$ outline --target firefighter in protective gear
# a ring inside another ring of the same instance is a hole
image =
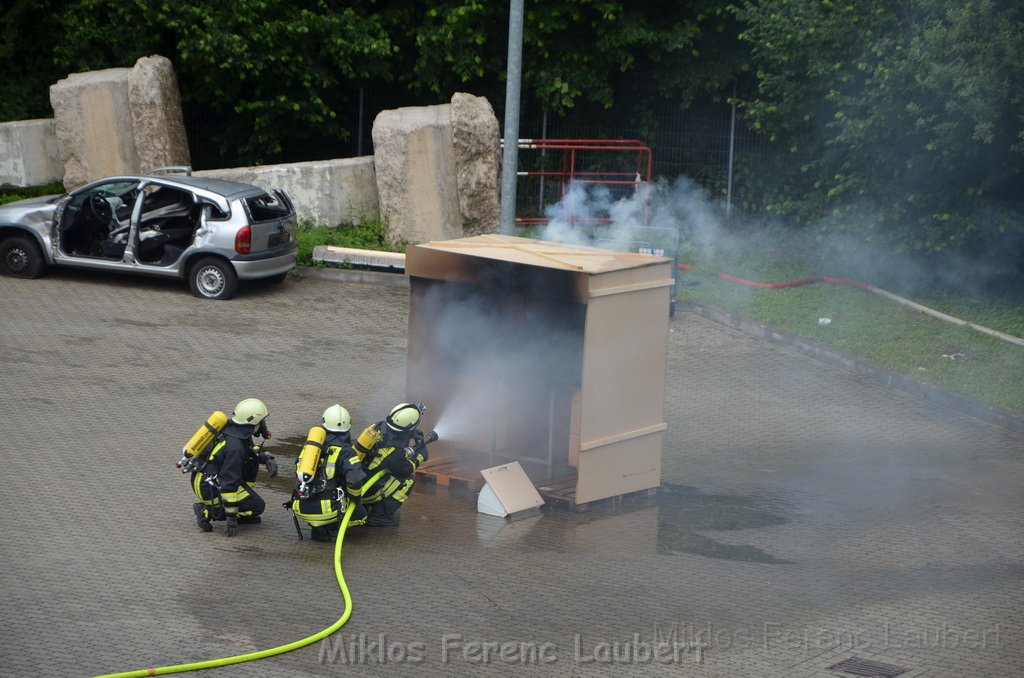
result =
[[[384,421],[377,422],[367,427],[356,440],[354,447],[361,456],[367,478],[382,470],[387,472],[363,495],[363,503],[367,511],[366,526],[392,526],[398,524],[397,511],[409,496],[415,480],[415,471],[428,457],[426,444],[437,438],[432,431],[428,439],[417,427],[424,408],[422,404],[402,403],[393,408]]]
[[[306,447],[297,461],[297,482],[290,502],[286,504],[296,516],[311,525],[311,539],[322,541],[332,541],[336,538],[347,501],[356,503],[349,525],[361,525],[365,520],[366,512],[361,503],[362,486],[365,481],[365,475],[359,458],[352,446],[350,429],[351,423],[349,412],[338,403],[324,410],[322,417],[322,427],[326,433],[321,444],[316,444],[311,434]],[[305,455],[319,453],[311,477],[302,471],[309,464],[302,461]]]
[[[252,487],[261,464],[265,465],[268,474],[273,478],[277,473],[276,458],[262,450],[262,442],[256,446],[254,436],[266,440],[271,435],[266,426],[268,411],[266,406],[260,399],[248,398],[237,404],[228,421],[202,454],[192,473],[192,488],[198,500],[194,505],[197,524],[203,532],[212,532],[212,520],[226,521],[226,532],[229,537],[235,537],[239,523],[259,523],[266,503]]]

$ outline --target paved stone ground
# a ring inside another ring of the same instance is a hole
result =
[[[655,502],[624,502],[578,515],[554,510],[514,524],[475,513],[474,498],[427,486],[412,496],[397,530],[355,531],[345,542],[345,570],[356,606],[350,622],[330,640],[279,657],[204,672],[219,676],[456,675],[514,673],[542,675],[844,676],[828,667],[853,656],[904,667],[903,676],[1009,676],[1024,673],[1024,435],[967,418],[684,312],[670,324],[664,485]],[[232,303],[193,299],[181,283],[53,271],[34,282],[0,278],[0,461],[5,472],[0,517],[0,668],[4,676],[83,675],[166,665],[262,649],[305,637],[337,620],[343,608],[331,571],[331,546],[297,540],[288,513],[279,507],[291,488],[283,477],[261,488],[269,506],[263,525],[242,527],[236,539],[195,529],[187,479],[173,469],[181,444],[208,412],[254,394],[268,401],[274,448],[283,462],[325,406],[339,400],[351,409],[357,426],[378,418],[403,394],[407,291],[400,288],[293,279],[280,286],[248,285]]]

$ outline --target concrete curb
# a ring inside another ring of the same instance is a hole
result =
[[[408,276],[402,273],[328,267],[296,267],[292,273],[299,277],[348,283],[371,284],[400,287],[409,287]]]
[[[732,327],[750,336],[793,348],[801,353],[833,365],[844,368],[872,380],[914,395],[930,402],[934,402],[981,420],[1018,432],[1024,432],[1024,418],[1007,411],[966,397],[893,371],[865,359],[845,353],[829,346],[770,327],[736,314],[692,301],[680,300],[680,310],[690,312],[718,323]]]

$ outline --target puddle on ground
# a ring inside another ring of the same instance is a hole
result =
[[[268,440],[265,447],[268,452],[277,456],[284,456],[296,459],[306,439],[304,436],[284,438],[273,437]]]
[[[789,521],[781,514],[777,498],[765,496],[757,497],[741,495],[707,494],[696,488],[683,486],[663,485],[658,493],[658,545],[660,553],[684,553],[731,560],[777,564],[787,564],[793,562],[775,557],[758,547],[747,545],[726,544],[700,533],[704,531],[725,531],[761,528],[780,525]]]
[[[453,543],[471,541],[486,548],[531,549],[571,553],[592,551],[645,553],[661,555],[687,554],[734,561],[773,564],[787,564],[793,562],[752,544],[727,543],[743,540],[738,532],[735,539],[715,538],[714,533],[739,531],[773,527],[787,523],[791,507],[785,498],[769,494],[737,495],[706,493],[694,487],[662,485],[655,499],[624,497],[616,504],[600,504],[581,514],[556,507],[545,507],[540,514],[514,522],[476,512],[476,494],[436,487],[430,484],[418,484],[404,512],[415,521],[435,521],[444,527],[434,527],[429,531],[435,539],[437,530],[447,530],[446,539]],[[415,540],[419,533],[409,535]]]
[[[654,499],[624,497],[616,503],[599,504],[587,512],[577,513],[555,507],[545,507],[541,514],[521,521],[511,521],[477,513],[475,493],[451,490],[420,482],[403,512],[406,522],[436,520],[442,525],[429,530],[449,530],[447,538],[455,542],[467,539],[486,547],[508,547],[569,552],[626,550],[664,555],[687,554],[733,561],[772,564],[787,564],[793,561],[774,555],[760,546],[723,542],[708,533],[753,530],[786,524],[792,507],[785,497],[769,493],[750,495],[705,492],[696,487],[663,484]],[[261,472],[256,488],[267,487],[268,510],[283,500],[268,495],[290,496],[295,484],[295,461],[306,439],[302,437],[270,438],[265,449],[277,458],[280,473],[274,479]]]
[[[151,328],[163,328],[169,326],[162,323],[157,323],[146,321],[142,321],[125,318],[114,318],[113,322],[120,325],[137,327],[150,329]]]
[[[264,486],[279,490],[290,496],[296,483],[295,470],[296,460],[306,439],[305,437],[295,437],[283,438],[271,437],[264,446],[266,452],[275,456],[278,466],[278,475],[274,478],[270,478],[263,467],[257,479],[257,491]]]

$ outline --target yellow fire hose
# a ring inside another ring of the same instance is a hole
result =
[[[340,526],[334,549],[334,565],[335,575],[345,603],[344,613],[335,623],[313,635],[290,643],[271,648],[250,653],[221,658],[111,674],[105,674],[95,678],[139,678],[143,677],[193,671],[236,664],[265,658],[285,653],[307,646],[331,635],[346,624],[352,612],[352,604],[351,597],[344,578],[341,563],[342,544],[355,504],[349,503]],[[385,471],[380,471],[369,479],[362,488],[363,493],[383,475]]]

